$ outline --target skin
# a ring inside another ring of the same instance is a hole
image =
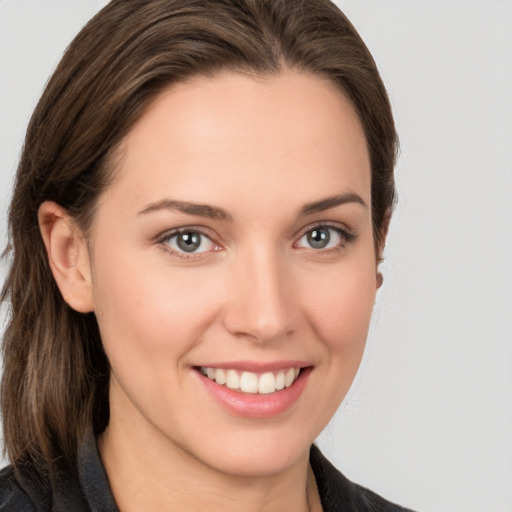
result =
[[[261,78],[229,72],[180,83],[157,98],[123,142],[113,184],[102,194],[87,240],[58,204],[47,202],[40,207],[40,221],[53,273],[66,301],[78,311],[95,311],[111,369],[111,421],[98,446],[116,499],[122,512],[152,510],[194,511],[199,510],[247,511],[322,510],[308,461],[310,445],[332,417],[350,387],[362,357],[378,283],[371,218],[370,165],[364,133],[350,101],[329,80],[286,69],[276,76]],[[225,409],[206,391],[195,367],[233,361],[265,362],[303,360],[312,369],[300,397],[287,411],[270,418],[241,417]],[[179,253],[171,230],[184,227],[206,234],[199,253]],[[166,200],[205,204],[224,210],[224,218],[212,218],[159,206]],[[321,249],[311,247],[307,235],[317,224],[328,225],[332,246]],[[306,205],[341,195],[353,198],[342,204],[322,204],[301,214]],[[347,232],[353,237],[345,239],[337,230]]]

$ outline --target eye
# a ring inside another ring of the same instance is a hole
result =
[[[350,241],[352,236],[342,230],[341,229],[325,225],[319,225],[307,231],[299,240],[296,244],[297,247],[311,248],[317,250],[329,249],[342,246],[344,242]]]
[[[178,232],[167,235],[161,242],[174,252],[191,254],[192,253],[200,253],[217,250],[218,246],[208,237],[201,232],[189,229],[185,229]]]

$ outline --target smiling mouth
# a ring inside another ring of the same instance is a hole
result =
[[[302,369],[297,367],[292,367],[274,372],[268,372],[258,373],[246,371],[241,372],[234,369],[229,369],[205,367],[199,367],[198,369],[201,374],[220,385],[242,393],[259,394],[271,394],[289,387],[297,380]]]

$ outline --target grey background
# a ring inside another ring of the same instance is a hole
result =
[[[511,512],[512,499],[512,2],[508,0],[339,0],[339,4],[359,30],[375,57],[391,95],[403,150],[397,170],[400,201],[392,223],[383,271],[386,280],[377,300],[367,352],[356,382],[340,411],[318,441],[332,461],[351,478],[394,500],[423,512]],[[5,241],[6,215],[10,189],[26,123],[47,78],[73,35],[106,1],[86,0],[0,0],[0,238]]]

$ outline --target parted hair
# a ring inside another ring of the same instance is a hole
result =
[[[114,155],[124,137],[160,93],[173,84],[198,75],[211,75],[226,69],[263,76],[276,75],[284,68],[297,69],[332,80],[352,102],[364,128],[371,162],[373,231],[377,253],[395,197],[393,173],[398,143],[388,97],[371,54],[348,19],[330,0],[113,0],[85,25],[64,53],[30,120],[18,168],[9,215],[9,243],[4,255],[9,261],[9,270],[1,298],[9,305],[8,318],[3,341],[3,372],[1,391],[5,452],[15,467],[29,462],[52,467],[59,461],[73,462],[80,439],[92,428],[97,436],[108,425],[109,364],[103,349],[95,314],[76,312],[65,303],[53,278],[38,224],[38,207],[48,199],[62,205],[87,235],[99,197],[115,176]]]

